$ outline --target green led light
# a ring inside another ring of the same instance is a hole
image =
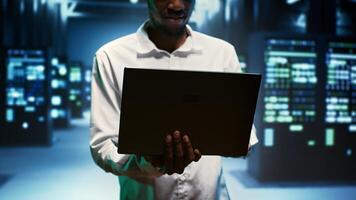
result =
[[[289,98],[287,97],[282,97],[284,98],[280,97],[279,100],[281,102],[289,102]]]
[[[325,130],[325,145],[328,146],[333,146],[334,144],[334,138],[335,140],[334,133],[334,129],[331,129],[329,128]]]
[[[289,126],[289,130],[292,132],[299,132],[303,131],[303,125],[297,124],[293,124]]]
[[[268,147],[272,147],[274,144],[274,130],[270,128],[266,128],[264,131],[264,146]]]
[[[336,59],[343,59],[356,60],[356,55],[348,54],[339,54],[333,53],[335,54],[331,54],[330,57]]]
[[[267,55],[272,56],[295,57],[310,57],[315,58],[316,56],[317,58],[316,53],[304,52],[294,52],[278,51],[271,51],[267,53],[269,54]]]
[[[315,140],[309,140],[307,144],[309,145],[307,146],[315,146],[316,144]]]
[[[70,95],[69,98],[69,99],[73,101],[77,98],[73,95]]]
[[[272,123],[276,121],[274,116],[266,116],[264,119],[264,121],[268,123]]]
[[[293,121],[293,118],[290,116],[278,116],[277,118],[277,122],[283,123],[284,122],[289,123]]]
[[[315,116],[315,111],[305,111],[305,115],[308,116]]]
[[[276,103],[277,101],[277,97],[276,96],[272,96],[270,97],[269,98],[269,102]]]
[[[266,110],[265,113],[265,115],[269,116],[273,116],[276,115],[276,111],[272,110]]]

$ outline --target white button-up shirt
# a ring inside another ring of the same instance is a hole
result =
[[[128,199],[199,199],[203,200],[216,199],[221,178],[221,158],[217,156],[204,156],[197,162],[193,162],[185,168],[183,174],[162,175],[148,162],[142,156],[117,154],[117,143],[118,139],[120,110],[124,67],[132,67],[160,69],[195,70],[226,72],[241,72],[240,67],[234,47],[225,41],[194,31],[187,25],[187,31],[189,35],[183,45],[171,53],[157,48],[149,38],[145,30],[147,22],[140,27],[136,33],[120,38],[108,43],[99,49],[95,55],[93,68],[90,137],[91,152],[96,163],[106,171],[118,175],[121,188],[121,199]],[[250,145],[258,143],[254,127],[251,132]]]

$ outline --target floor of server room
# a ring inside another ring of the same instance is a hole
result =
[[[90,155],[88,144],[88,117],[78,120],[73,120],[70,128],[61,130],[54,130],[55,140],[54,146],[48,147],[36,147],[0,148],[0,199],[5,200],[60,200],[64,199],[77,200],[108,200],[119,199],[118,195],[119,191],[117,178],[100,170],[93,162]],[[339,200],[354,199],[356,194],[356,185],[348,185],[312,184],[261,184],[246,174],[247,161],[242,159],[223,158],[223,165],[226,176],[226,182],[231,199],[244,200],[244,199],[261,200],[274,200],[278,199],[299,200]]]

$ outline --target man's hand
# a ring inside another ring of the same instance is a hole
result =
[[[170,175],[174,173],[182,174],[185,168],[189,164],[194,161],[198,161],[201,157],[201,152],[197,149],[193,149],[193,147],[188,136],[189,135],[182,135],[179,131],[175,131],[172,134],[168,134],[165,139],[165,148],[163,156],[153,156],[148,159],[155,167],[163,168],[165,173]]]

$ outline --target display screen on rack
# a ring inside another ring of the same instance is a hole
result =
[[[47,62],[46,53],[44,50],[32,49],[8,49],[6,52],[5,62],[6,66],[6,72],[5,89],[6,93],[5,110],[5,128],[9,129],[12,134],[9,137],[9,143],[21,141],[25,143],[37,143],[46,142],[48,138],[48,111],[49,107],[47,103],[49,91],[48,84]]]
[[[298,40],[276,39],[271,39],[267,41],[267,46],[265,52],[265,63],[264,102],[264,110],[263,121],[268,124],[264,130],[265,138],[265,146],[274,146],[274,134],[289,134],[287,133],[278,133],[278,129],[274,128],[273,125],[278,124],[285,124],[289,126],[288,132],[299,132],[304,130],[304,124],[315,122],[316,110],[316,85],[318,81],[316,72],[317,56],[315,48],[315,42],[310,40]],[[308,145],[312,145],[316,142],[312,139],[308,141]]]

